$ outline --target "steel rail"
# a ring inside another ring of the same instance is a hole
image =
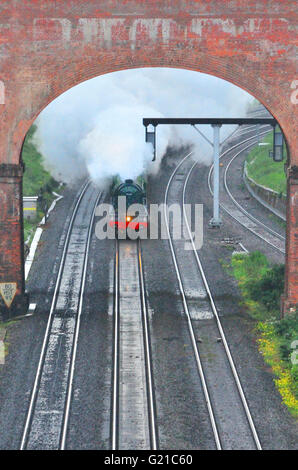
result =
[[[238,127],[237,129],[238,133],[238,136],[254,132],[258,132],[256,124],[255,126],[247,127],[242,127],[244,128]],[[269,126],[265,124],[266,125],[260,125],[259,131],[259,135],[260,135],[260,131]],[[267,130],[270,131],[270,129]],[[269,127],[271,127],[270,125]]]
[[[75,217],[82,199],[87,189],[90,184],[90,180],[89,180],[83,184],[80,190],[78,198],[74,208],[65,239],[64,245],[54,291],[51,306],[43,342],[35,378],[28,409],[24,428],[20,448],[20,450],[25,450],[28,437],[35,404],[42,370],[45,358],[51,326],[59,288],[67,251]]]
[[[227,177],[229,169],[234,160],[241,154],[244,149],[239,152],[234,155],[234,156],[229,162],[225,169],[224,176],[224,184],[226,191],[231,199],[238,208],[253,221],[262,226],[269,232],[273,235],[282,240],[285,240],[285,237],[278,233],[256,218],[238,203],[232,194],[227,183]]]
[[[223,157],[228,153],[234,149],[237,148],[245,143],[257,138],[258,137],[254,135],[234,145],[223,152],[221,153],[219,158],[221,159]],[[211,181],[211,175],[213,171],[214,164],[213,163],[210,167],[210,169],[208,175],[208,181],[209,189],[211,188],[211,184],[210,179]],[[267,134],[269,130],[261,133],[258,135],[265,135]],[[212,190],[211,189],[211,194],[213,194]],[[256,143],[255,141],[252,145]]]
[[[202,385],[204,395],[208,411],[217,450],[222,450],[221,443],[215,419],[211,401],[199,353],[198,349],[192,324],[182,280],[173,244],[172,238],[170,232],[167,214],[167,206],[168,194],[171,183],[176,173],[185,160],[191,156],[193,152],[191,152],[183,158],[183,160],[179,163],[169,179],[166,189],[164,201],[164,215],[167,231],[170,249],[178,281],[180,291],[187,320],[189,332],[194,352],[199,373]]]
[[[191,175],[197,163],[195,163],[191,168],[184,182],[182,200],[183,214],[187,229],[189,235],[197,265],[208,295],[214,316],[216,320],[217,326],[219,331],[232,372],[243,406],[255,443],[258,450],[262,449],[260,442],[254,423],[243,389],[241,382],[230,351],[219,317],[213,297],[199,256],[194,243],[190,228],[185,209],[185,195],[188,182]]]
[[[75,367],[77,352],[78,342],[81,320],[85,290],[87,274],[87,270],[92,232],[95,216],[96,208],[99,201],[102,196],[102,192],[99,193],[94,205],[90,223],[89,225],[85,251],[84,256],[83,272],[82,274],[80,294],[78,310],[76,320],[74,339],[72,350],[72,352],[70,368],[65,407],[64,418],[62,428],[62,432],[60,444],[60,450],[65,450],[70,411],[72,395],[73,393],[73,384]]]
[[[263,226],[265,230],[275,236],[281,240],[284,240],[284,237],[271,229],[246,211],[229,193],[226,187],[225,188],[229,196],[242,213],[243,213],[254,222],[258,225]],[[271,246],[275,249],[284,254],[285,250],[280,248],[271,242],[256,231],[249,227],[244,224],[231,213],[223,204],[220,205],[224,211],[246,229],[248,230]],[[234,149],[238,147],[251,140],[256,139],[256,136],[253,136],[241,142],[228,149],[220,155],[220,159],[221,158]],[[213,169],[213,164],[209,170],[208,179],[208,185],[210,193],[213,194],[211,183],[211,177]],[[235,158],[239,155],[245,150],[256,144],[258,142],[255,140],[243,148],[236,154],[234,158]],[[268,133],[264,132],[259,135]]]
[[[156,413],[154,394],[153,374],[149,332],[148,315],[148,311],[146,299],[146,294],[143,269],[142,256],[141,243],[139,238],[138,243],[138,257],[139,271],[140,289],[142,308],[143,329],[144,333],[144,341],[145,357],[147,368],[146,367],[147,377],[147,392],[149,396],[148,402],[150,431],[151,445],[151,450],[158,450],[158,437],[156,421],[155,417]]]
[[[119,327],[120,329],[119,320],[119,302],[120,298],[119,293],[119,243],[116,238],[115,242],[114,285],[114,333],[113,356],[113,384],[112,389],[111,432],[111,444],[112,450],[117,450],[118,444],[118,436],[117,429],[118,425],[119,397]]]
[[[146,293],[144,279],[142,257],[140,241],[137,244],[138,270],[140,290],[141,309],[141,313],[143,333],[143,339],[146,370],[145,371],[148,399],[148,415],[151,450],[158,450],[158,434],[157,430],[153,379],[152,364],[150,342],[149,334],[148,313],[146,298]],[[116,241],[114,284],[114,340],[113,353],[114,357],[113,364],[112,408],[111,413],[111,442],[112,450],[118,450],[119,438],[118,431],[119,415],[119,359],[120,353],[119,349],[120,335],[120,309],[119,311],[120,295],[119,268],[120,263],[119,244],[118,240]]]

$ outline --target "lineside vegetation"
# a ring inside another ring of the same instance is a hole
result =
[[[247,170],[248,176],[252,178],[257,183],[273,190],[280,194],[286,194],[287,189],[286,184],[286,178],[284,170],[284,162],[276,162],[271,159],[268,154],[272,148],[273,142],[273,132],[270,132],[262,141],[262,143],[268,143],[269,145],[260,146],[258,145],[253,148],[249,153],[246,160],[247,162]],[[286,150],[284,147],[284,155],[286,155]]]
[[[298,311],[282,319],[280,317],[280,297],[284,288],[284,265],[276,265],[270,266],[268,260],[264,254],[257,251],[249,254],[236,254],[232,257],[231,266],[232,273],[237,280],[242,294],[243,304],[251,317],[256,320],[256,328],[258,336],[258,345],[266,363],[270,366],[275,377],[274,381],[282,397],[284,403],[293,415],[298,417],[298,363],[298,356],[295,352],[298,348],[295,343],[298,339]]]
[[[24,220],[24,240],[30,242],[36,227],[44,215],[44,207],[49,206],[55,197],[52,193],[52,191],[58,190],[59,184],[45,168],[44,165],[43,157],[36,147],[34,140],[34,136],[37,129],[36,125],[32,125],[28,132],[23,146],[22,157],[23,161],[25,164],[25,170],[23,178],[23,196],[38,196],[42,194],[43,204],[39,204],[36,220],[32,221]]]

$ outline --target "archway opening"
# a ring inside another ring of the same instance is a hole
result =
[[[27,145],[34,145],[43,157],[47,171],[44,177],[43,187],[39,188],[40,193],[31,194],[32,188],[23,187],[25,196],[37,196],[43,201],[44,207],[39,206],[45,211],[52,202],[59,184],[71,183],[84,174],[103,186],[112,178],[119,177],[121,181],[130,178],[134,179],[144,172],[157,174],[163,157],[169,147],[189,146],[199,164],[210,165],[212,160],[212,149],[191,126],[159,128],[157,145],[158,159],[155,164],[151,164],[151,150],[144,140],[143,117],[244,117],[248,113],[252,116],[269,115],[265,108],[246,92],[230,83],[216,77],[184,69],[154,68],[125,70],[103,75],[84,82],[65,92],[42,111],[26,139],[24,151],[28,153]],[[246,178],[258,187],[265,186],[275,194],[276,204],[285,208],[285,198],[286,186],[282,163],[276,164],[269,160],[268,152],[272,145],[272,136],[268,136],[262,141],[269,129],[257,129],[257,145],[247,158]],[[226,126],[221,132],[221,140],[227,138],[236,128]],[[212,128],[204,128],[207,138],[212,141]],[[249,129],[242,129],[239,134],[249,137]],[[252,139],[248,141],[247,149],[251,149]],[[274,175],[268,173],[269,165]],[[25,154],[23,160],[29,160]],[[274,187],[270,187],[271,179]],[[29,240],[26,232],[25,240]]]
[[[123,71],[93,79],[74,88],[62,95],[42,112],[28,138],[39,150],[44,159],[47,169],[57,182],[73,187],[83,178],[90,177],[96,185],[108,192],[111,179],[118,177],[122,182],[128,179],[136,180],[143,173],[149,175],[148,192],[148,202],[156,203],[164,201],[165,180],[190,152],[197,167],[187,166],[175,175],[177,188],[170,191],[172,202],[180,202],[174,196],[183,178],[188,178],[185,203],[203,202],[208,217],[212,199],[212,176],[208,168],[212,162],[212,149],[193,128],[168,128],[158,129],[158,160],[152,165],[152,152],[144,140],[143,117],[236,117],[268,115],[268,111],[246,93],[221,79],[188,71],[164,69],[136,69],[132,71]],[[229,268],[238,282],[247,305],[254,303],[251,313],[253,318],[259,305],[264,309],[260,321],[279,318],[279,297],[282,290],[283,269],[279,266],[272,267],[272,263],[282,259],[282,248],[272,256],[272,238],[268,239],[251,227],[252,217],[257,221],[262,208],[251,214],[251,202],[262,198],[258,192],[264,185],[255,176],[271,179],[267,172],[268,166],[274,166],[268,154],[273,142],[269,129],[256,127],[252,129],[225,128],[222,133],[222,140],[227,139],[222,149],[222,213],[225,219],[222,232],[209,231],[204,225],[204,245],[209,246],[203,255],[205,265],[216,261],[220,274],[216,281],[217,275],[211,281],[221,308],[225,308],[226,303],[231,307],[235,299],[228,292],[223,266],[229,261]],[[154,256],[162,258],[153,243],[147,252],[152,256],[152,265],[146,274],[147,280],[151,286],[161,268],[159,259],[154,268]],[[193,271],[189,269],[187,302],[197,308],[200,302],[197,288],[193,286]],[[133,267],[119,274],[120,283],[127,282],[126,289],[134,285],[135,279],[130,277]],[[158,318],[158,304],[164,293],[160,294],[157,301],[156,292],[148,301],[154,318]],[[102,277],[112,282],[115,276],[108,258],[102,264],[106,270]],[[212,312],[200,312],[192,310],[193,320],[208,320]],[[129,246],[124,249],[122,265],[129,266],[132,253]],[[169,279],[175,284],[173,265],[170,261]],[[278,222],[271,220],[270,230],[272,237]],[[221,275],[223,292],[215,291]],[[212,140],[212,128],[205,131],[207,139]],[[263,174],[258,174],[265,161],[269,163]],[[260,240],[260,249],[255,250],[253,239]],[[246,178],[242,179],[242,168],[246,161]],[[243,232],[250,230],[248,246]],[[246,222],[241,224],[239,218],[239,209]],[[149,257],[144,253],[145,265],[149,266]],[[271,246],[263,254],[264,242]],[[277,201],[281,192],[267,187],[269,191],[278,193]],[[235,203],[238,199],[247,215]],[[175,292],[169,288],[169,294],[175,298]],[[283,222],[279,222],[279,230],[283,230]]]

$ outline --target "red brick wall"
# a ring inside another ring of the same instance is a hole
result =
[[[285,291],[282,301],[282,310],[284,313],[291,312],[298,304],[298,166],[294,166],[292,169],[288,170],[288,188],[287,221],[286,261],[286,268]]]
[[[29,126],[41,110],[58,95],[82,81],[112,71],[136,67],[159,66],[187,68],[211,74],[227,80],[245,89],[261,101],[279,121],[288,141],[292,165],[298,165],[296,128],[297,98],[291,84],[298,78],[295,44],[297,47],[297,10],[295,2],[287,0],[264,0],[260,1],[240,0],[104,0],[56,0],[2,0],[0,7],[0,104],[1,121],[0,132],[0,163],[18,163],[23,139]],[[294,195],[290,201],[292,215],[289,230],[288,259],[297,272],[297,246],[295,242],[298,228],[295,224],[297,185],[290,189]],[[296,280],[290,293],[297,301],[298,289]]]
[[[1,200],[0,209],[0,219],[1,223],[0,228],[0,282],[13,283],[17,283],[17,289],[15,299],[13,306],[15,307],[23,297],[24,279],[24,275],[22,267],[24,259],[22,224],[22,178],[23,170],[22,165],[0,164],[0,196]],[[2,298],[0,298],[0,314],[7,311]],[[19,307],[15,313],[20,313]]]

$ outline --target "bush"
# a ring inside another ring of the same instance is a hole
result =
[[[296,365],[293,365],[291,370],[291,374],[293,381],[293,392],[296,398],[298,399],[298,364],[294,364]]]
[[[298,313],[293,314],[285,316],[281,321],[276,324],[275,328],[278,335],[281,336],[285,337],[286,339],[293,340],[298,338]]]
[[[280,265],[269,266],[267,258],[259,252],[255,252],[248,255],[238,254],[233,256],[232,261],[233,274],[238,281],[249,314],[254,318],[260,320],[258,324],[258,330],[261,336],[257,342],[267,364],[271,366],[273,372],[276,376],[275,383],[285,403],[294,415],[298,417],[298,364],[292,364],[293,341],[298,339],[298,311],[280,320],[280,297],[284,288],[284,267]]]
[[[280,297],[284,289],[284,274],[285,274],[283,265],[275,265],[271,268],[267,269],[263,275],[258,279],[254,279],[247,282],[246,287],[247,291],[250,296],[252,300],[260,302],[268,311],[275,312],[279,311],[280,307]]]
[[[288,315],[284,318],[275,324],[275,332],[279,339],[279,348],[282,360],[290,363],[290,357],[293,351],[291,346],[293,341],[298,339],[298,313],[292,315]]]
[[[39,220],[42,218],[47,207],[49,207],[54,198],[52,191],[57,189],[59,187],[59,183],[52,177],[49,171],[45,169],[43,157],[36,147],[36,143],[34,137],[37,128],[34,124],[29,130],[24,143],[22,153],[22,158],[25,164],[25,170],[23,180],[23,196],[42,196],[42,202],[38,200],[38,207],[36,219],[31,221],[27,220],[24,220],[24,238],[29,245]]]
[[[291,353],[292,351],[289,343],[281,343],[279,347],[280,354],[283,361],[288,361]]]
[[[45,169],[43,157],[37,148],[34,139],[35,134],[37,129],[36,125],[32,125],[28,132],[28,133],[24,142],[22,153],[22,159],[25,164],[25,170],[23,180],[23,196],[34,196],[38,195],[41,189],[45,192],[51,193],[53,189],[57,188],[59,184],[51,175],[49,171]]]

